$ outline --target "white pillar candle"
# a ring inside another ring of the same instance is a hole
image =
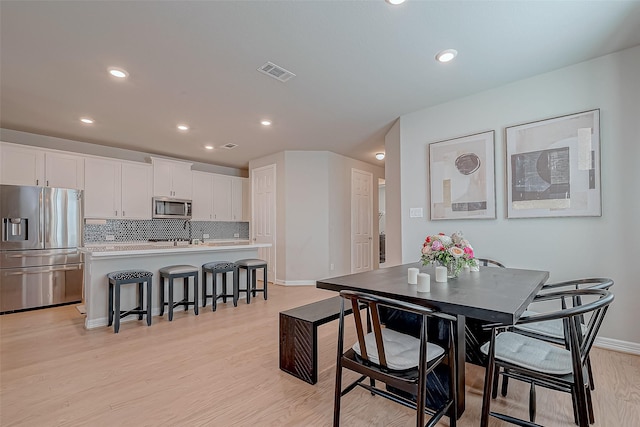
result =
[[[426,273],[419,273],[417,277],[417,292],[430,292],[430,275]]]
[[[409,268],[408,271],[408,283],[411,284],[417,284],[417,280],[419,272],[419,269],[417,268]]]
[[[435,267],[436,278],[436,282],[447,282],[447,268],[443,266],[437,266],[439,267]]]

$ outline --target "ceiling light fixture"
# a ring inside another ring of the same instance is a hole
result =
[[[448,62],[452,60],[456,57],[458,53],[456,50],[452,49],[448,49],[440,52],[435,56],[436,60],[442,63],[444,63]]]
[[[212,150],[215,148],[211,145],[205,145],[204,148],[208,150]]]
[[[377,160],[383,160],[385,157],[385,153],[379,152],[380,153],[376,153],[375,156]]]
[[[384,0],[388,3],[392,5],[399,5],[403,3],[404,3],[405,0]]]
[[[93,124],[95,121],[92,119],[87,117],[84,117],[80,118],[80,121],[86,124]]]
[[[114,67],[110,67],[108,70],[111,75],[117,78],[122,79],[128,77],[128,72],[125,70],[120,68]]]
[[[189,126],[184,124],[178,124],[177,127],[178,130],[183,131],[187,131],[189,130]]]
[[[262,120],[260,123],[264,126],[269,126],[273,123],[269,120]]]

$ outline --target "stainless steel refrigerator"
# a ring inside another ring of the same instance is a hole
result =
[[[0,185],[0,217],[1,221],[0,260],[0,314],[22,310],[76,302],[80,302],[82,297],[84,274],[84,267],[82,255],[78,248],[82,245],[83,194],[81,190],[32,186]]]

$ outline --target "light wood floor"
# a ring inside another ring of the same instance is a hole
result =
[[[72,306],[0,316],[0,381],[0,423],[3,427],[22,426],[321,426],[331,426],[333,410],[334,365],[337,321],[323,326],[318,330],[321,348],[319,382],[312,386],[278,370],[278,312],[335,294],[310,287],[284,287],[271,285],[269,301],[257,297],[249,306],[242,300],[237,308],[220,303],[217,312],[212,313],[209,306],[196,316],[191,312],[178,312],[171,323],[164,318],[154,317],[152,327],[137,321],[123,323],[119,334],[106,327],[88,331],[83,328],[83,316]],[[596,349],[592,355],[597,387],[594,396],[596,426],[640,426],[640,357]],[[342,424],[352,426],[408,426],[414,424],[413,411],[358,389],[343,398]],[[573,426],[570,398],[567,394],[538,389],[538,422],[547,426]],[[478,426],[481,406],[483,369],[467,365],[467,410],[457,425]],[[527,416],[528,386],[514,382],[510,383],[509,396],[495,400],[494,405],[519,416]],[[497,419],[491,425],[502,425]]]

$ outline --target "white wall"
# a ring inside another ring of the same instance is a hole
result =
[[[402,263],[402,230],[401,193],[401,145],[400,120],[397,120],[385,137],[385,195],[386,235],[385,239],[386,251],[386,257],[385,266],[394,266]]]
[[[614,292],[616,297],[599,335],[628,343],[640,350],[640,330],[636,314],[640,297],[640,285],[635,270],[638,262],[640,233],[640,121],[640,46],[541,75],[455,101],[405,115],[400,118],[400,131],[392,129],[387,138],[387,228],[391,228],[393,190],[399,175],[401,200],[399,213],[402,232],[401,260],[405,263],[418,261],[422,241],[428,233],[462,231],[471,242],[478,255],[499,260],[510,267],[550,270],[550,282],[574,278],[607,276],[615,280]],[[504,128],[508,126],[587,110],[599,108],[601,116],[601,176],[603,217],[506,219]],[[428,143],[495,129],[497,220],[462,220],[430,222],[428,218],[428,188],[427,151]],[[425,213],[425,218],[409,218],[410,207],[422,207]],[[392,239],[388,236],[388,254]]]

